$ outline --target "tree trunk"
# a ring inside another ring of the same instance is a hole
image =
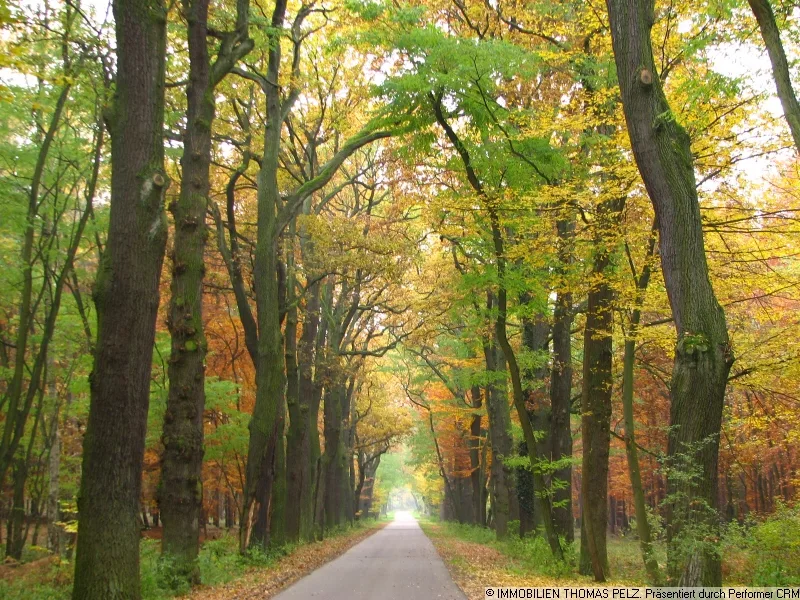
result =
[[[716,299],[709,279],[689,136],[674,119],[655,70],[650,34],[654,18],[652,2],[629,0],[607,0],[615,58],[623,105],[635,159],[654,207],[660,232],[660,253],[665,283],[678,336],[670,390],[671,404],[668,443],[668,545],[670,578],[684,586],[720,586],[721,568],[718,554],[707,540],[718,527],[717,468],[722,411],[728,374],[733,360],[723,311]]]
[[[438,124],[442,127],[449,141],[453,144],[463,163],[469,183],[479,195],[488,214],[490,222],[496,270],[498,275],[497,296],[497,315],[494,323],[495,337],[508,365],[512,386],[514,403],[523,431],[531,461],[535,486],[544,490],[544,481],[540,468],[540,457],[536,446],[535,435],[527,412],[519,367],[516,356],[507,336],[507,310],[506,263],[503,234],[494,199],[489,198],[471,162],[471,158],[466,148],[446,119],[442,104],[442,95],[430,94],[429,98]],[[563,553],[559,539],[552,522],[552,507],[549,497],[543,495],[536,495],[535,501],[543,518],[545,534],[554,556],[559,560],[563,560]]]
[[[323,462],[318,425],[319,412],[323,402],[323,390],[325,395],[329,395],[329,391],[324,384],[329,381],[327,366],[328,357],[326,352],[329,326],[327,319],[321,319],[319,323],[319,330],[314,345],[314,379],[311,378],[311,370],[301,370],[301,395],[307,388],[311,393],[309,420],[310,445],[311,453],[309,463],[311,470],[313,485],[312,505],[313,517],[313,534],[316,539],[322,539],[324,531],[325,466]],[[333,300],[333,283],[329,281],[325,284],[322,305],[331,307]]]
[[[583,448],[581,497],[583,505],[580,570],[584,574],[593,573],[596,582],[604,582],[609,574],[606,538],[608,515],[608,482],[613,376],[613,323],[612,306],[614,294],[607,277],[606,270],[611,264],[606,232],[611,232],[624,205],[624,200],[606,200],[599,205],[595,225],[592,279],[599,282],[588,292],[584,345],[582,408],[582,440]]]
[[[226,493],[225,498],[225,525],[226,529],[232,529],[235,525],[235,512],[233,504],[233,499],[230,493]]]
[[[641,314],[641,307],[652,270],[648,261],[643,267],[637,281],[637,294],[635,307],[631,314],[628,335],[624,344],[622,400],[625,431],[625,444],[633,495],[637,529],[644,565],[651,584],[657,586],[663,583],[661,572],[653,551],[650,526],[646,506],[635,435],[635,424],[633,408],[634,398],[634,377],[636,341]],[[648,259],[653,255],[655,244],[655,234],[650,238],[650,246],[647,253]]]
[[[286,507],[285,534],[288,541],[293,542],[301,539],[301,530],[304,519],[308,523],[309,516],[306,504],[312,488],[309,476],[309,460],[310,448],[308,411],[310,396],[300,396],[300,372],[298,366],[297,328],[298,322],[298,310],[295,295],[296,281],[292,245],[294,238],[294,219],[290,227],[288,244],[290,248],[287,254],[287,312],[285,334],[285,356],[287,379],[287,388],[286,395],[289,420],[286,451],[287,457],[287,497],[291,500]],[[306,322],[303,328],[303,338],[301,342],[301,352],[306,350],[305,339],[308,333],[316,336],[316,331],[306,332],[310,323]],[[310,357],[304,356],[302,360],[309,371],[306,376],[310,377]],[[315,289],[307,292],[318,297],[319,289],[315,284]],[[313,347],[313,336],[311,342]]]
[[[160,0],[114,0],[117,58],[117,71],[114,108],[110,116],[112,137],[110,221],[108,238],[99,268],[94,292],[98,322],[94,369],[91,378],[91,402],[84,444],[82,477],[78,503],[80,516],[73,593],[74,600],[124,600],[140,598],[138,509],[150,386],[150,375],[159,293],[159,283],[167,232],[163,203],[167,182],[164,172],[164,75],[166,28],[166,8]]]
[[[471,406],[474,410],[470,423],[470,438],[469,442],[471,474],[470,475],[472,490],[473,514],[474,522],[480,526],[485,526],[485,505],[483,493],[483,475],[484,467],[481,457],[482,415],[482,400],[480,388],[474,385],[471,390]]]
[[[27,465],[24,458],[18,458],[13,462],[12,474],[13,492],[11,509],[7,525],[6,555],[20,562],[25,542],[25,485],[27,478]]]
[[[289,467],[296,470],[297,475],[294,482],[290,484],[288,497],[299,501],[290,502],[290,510],[297,511],[297,530],[300,539],[308,541],[314,539],[314,494],[317,468],[320,454],[319,434],[317,425],[320,403],[321,391],[314,382],[313,373],[321,373],[314,368],[315,352],[315,341],[318,334],[320,318],[320,285],[316,282],[306,293],[308,298],[304,313],[304,321],[297,354],[300,369],[298,390],[299,400],[299,419],[297,424],[300,431],[293,434],[299,438],[299,442],[292,445],[292,451],[296,453],[295,458],[287,460]]]
[[[347,478],[345,448],[345,423],[344,410],[346,403],[347,390],[346,382],[342,380],[343,375],[339,374],[332,384],[330,392],[325,395],[324,418],[325,451],[322,462],[325,466],[325,494],[324,498],[325,512],[325,527],[332,528],[344,523],[345,505],[344,491]]]
[[[379,455],[373,460],[368,462],[365,469],[365,474],[363,486],[359,498],[359,509],[362,515],[362,518],[369,517],[372,510],[375,476],[379,467],[381,456]]]
[[[506,378],[505,359],[491,339],[484,338],[484,356],[489,383],[485,389],[491,448],[491,499],[495,530],[497,539],[504,539],[508,533],[510,489],[513,489],[511,470],[503,464],[503,459],[512,454],[513,448],[510,413],[507,396],[505,390]],[[487,310],[491,312],[494,298],[489,293]]]
[[[280,50],[279,35],[285,20],[286,0],[277,0],[272,14],[267,78],[272,83],[265,87],[267,117],[264,130],[264,152],[257,180],[257,239],[255,253],[254,287],[257,308],[258,336],[256,356],[254,360],[256,371],[256,400],[249,428],[250,432],[243,511],[240,538],[240,548],[243,552],[251,543],[266,547],[269,543],[266,521],[269,514],[274,472],[274,464],[279,422],[279,408],[283,401],[284,356],[280,325],[280,300],[278,280],[279,234],[278,214],[281,204],[278,183],[279,155],[282,125],[280,91],[277,85],[280,67]],[[255,515],[263,519],[263,527],[253,530]]]
[[[184,4],[187,18],[189,55],[189,81],[186,92],[188,105],[181,163],[181,195],[169,205],[175,224],[171,279],[171,298],[167,322],[171,337],[171,353],[168,367],[169,389],[162,436],[161,476],[157,496],[163,522],[162,555],[167,556],[176,581],[187,581],[192,585],[200,583],[200,572],[197,563],[199,548],[199,520],[202,507],[203,415],[205,404],[205,359],[207,348],[202,317],[205,239],[207,235],[205,219],[209,192],[209,173],[211,157],[211,125],[215,116],[214,99],[210,79],[210,65],[207,40],[208,0],[187,0]]]
[[[571,402],[573,374],[571,348],[571,331],[573,319],[572,307],[573,297],[569,289],[559,289],[556,296],[552,332],[553,347],[550,392],[550,424],[551,450],[550,461],[565,461],[564,465],[554,470],[551,478],[562,483],[553,492],[553,526],[557,534],[564,537],[567,542],[574,541],[574,526],[572,502],[572,464],[568,461],[572,458],[573,448],[571,426]],[[559,242],[559,260],[562,265],[568,265],[572,260],[572,241],[575,225],[573,217],[558,220],[557,227]]]
[[[270,522],[270,544],[277,547],[282,546],[286,541],[286,532],[285,527],[287,500],[286,436],[286,404],[285,399],[281,398],[278,416],[274,476],[272,492]]]
[[[548,460],[552,460],[553,450],[553,434],[552,405],[543,389],[543,383],[546,377],[547,369],[546,362],[542,361],[541,366],[527,370],[524,378],[530,384],[526,390],[528,413],[533,428],[537,433],[538,453]],[[542,524],[534,506],[534,482],[530,469],[519,468],[516,474],[516,485],[520,517],[520,536],[536,531]],[[541,359],[548,351],[548,339],[551,328],[540,314],[535,319],[523,318],[523,347]],[[517,450],[521,456],[528,456],[527,444],[521,439]],[[532,298],[528,292],[520,296],[520,305],[530,304]],[[554,506],[554,526],[557,527],[557,510]],[[559,533],[566,536],[566,532]]]
[[[582,402],[582,441],[583,449],[581,499],[582,503],[581,570],[583,574],[593,573],[596,582],[604,582],[608,576],[608,560],[606,544],[606,534],[608,515],[608,496],[607,492],[612,388],[612,317],[611,308],[612,292],[607,282],[601,282],[597,287],[589,292],[584,339],[583,385]],[[593,270],[594,274],[602,273],[608,262],[606,257],[596,256]]]
[[[772,67],[773,77],[786,120],[789,126],[794,142],[796,151],[800,153],[800,107],[792,85],[790,71],[773,10],[768,0],[748,0],[749,4],[756,19],[769,56]]]
[[[48,462],[48,495],[47,504],[48,526],[48,549],[56,555],[60,555],[60,549],[61,527],[58,523],[60,519],[59,508],[59,478],[61,447],[61,439],[60,432],[57,422],[54,427],[55,429]]]
[[[60,412],[57,408],[52,421],[52,429],[49,455],[48,460],[48,491],[46,511],[48,519],[47,546],[50,551],[57,556],[61,553],[61,539],[63,530],[60,524],[60,508],[59,504],[60,486],[61,435],[59,421]],[[48,395],[58,408],[58,396],[56,384],[53,354],[49,352],[48,361]],[[67,392],[67,408],[70,403],[70,392]]]

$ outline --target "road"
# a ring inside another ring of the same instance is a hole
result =
[[[275,600],[297,600],[313,598],[328,600],[467,600],[464,595],[452,580],[444,564],[430,541],[410,513],[397,513],[395,521],[350,549],[346,553],[300,580],[275,597]]]

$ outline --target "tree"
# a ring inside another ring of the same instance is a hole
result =
[[[301,45],[307,34],[302,29],[305,19],[316,10],[310,5],[302,6],[295,15],[290,34],[294,49],[290,72],[285,75],[291,80],[285,95],[276,83],[282,79],[281,45],[287,9],[286,0],[277,0],[271,18],[271,26],[267,32],[267,68],[263,75],[252,68],[245,70],[235,68],[234,72],[258,85],[265,98],[266,116],[263,132],[264,147],[257,178],[257,227],[254,260],[253,287],[257,312],[254,317],[235,264],[232,250],[222,248],[236,291],[237,305],[241,316],[250,353],[256,368],[256,401],[251,422],[243,511],[240,535],[240,549],[244,552],[250,544],[269,545],[269,519],[275,473],[275,459],[278,442],[283,443],[282,410],[284,404],[285,356],[281,325],[282,287],[285,283],[279,263],[281,236],[307,199],[326,185],[349,156],[362,147],[392,134],[390,130],[379,128],[380,123],[370,123],[338,147],[330,159],[288,194],[282,195],[279,180],[283,128],[300,94]],[[231,230],[231,238],[236,236],[235,230]]]
[[[162,551],[171,558],[176,575],[193,583],[199,583],[199,571],[196,564],[199,547],[199,526],[202,508],[203,417],[205,406],[205,360],[207,345],[203,329],[203,290],[205,241],[208,235],[206,226],[212,142],[212,127],[215,117],[215,88],[237,63],[254,45],[248,35],[249,1],[240,0],[237,5],[236,27],[233,31],[215,34],[222,39],[213,65],[209,56],[208,39],[209,0],[185,0],[183,7],[186,14],[189,52],[189,81],[186,92],[187,100],[186,125],[184,131],[180,196],[168,206],[174,217],[175,229],[172,269],[170,310],[167,320],[172,340],[169,367],[169,394],[164,421],[162,467],[159,495],[159,506],[164,525]]]
[[[650,581],[656,586],[662,582],[661,571],[653,551],[653,541],[647,513],[635,432],[634,407],[634,373],[637,335],[639,331],[642,305],[651,274],[652,267],[650,262],[654,254],[656,242],[656,233],[654,229],[648,241],[645,263],[638,274],[629,250],[628,255],[636,289],[634,305],[629,317],[629,326],[624,343],[622,396],[625,430],[625,444],[634,503],[637,531],[641,547],[643,560]]]
[[[796,151],[800,153],[800,107],[791,80],[789,66],[774,13],[769,0],[747,0],[757,22],[772,65],[773,77],[786,120],[790,128]]]
[[[79,528],[73,594],[75,600],[140,599],[138,521],[141,475],[150,387],[150,375],[159,293],[159,282],[167,234],[163,201],[168,182],[164,172],[164,92],[166,37],[166,6],[160,1],[116,0],[113,5],[117,45],[117,70],[115,96],[108,119],[111,136],[111,200],[109,232],[93,292],[99,321],[94,368],[91,377],[91,405],[84,443],[83,470],[79,500]]]
[[[709,276],[689,136],[672,114],[654,63],[650,33],[654,20],[654,3],[628,0],[607,0],[614,53],[626,121],[635,159],[656,213],[662,269],[678,337],[670,389],[669,490],[668,532],[670,549],[670,577],[683,586],[717,586],[721,584],[720,560],[713,547],[701,540],[714,529],[717,517],[719,437],[727,378],[733,359],[723,310],[717,301]]]

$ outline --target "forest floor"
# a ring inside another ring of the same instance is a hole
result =
[[[270,598],[296,581],[344,553],[349,549],[384,527],[388,521],[368,521],[357,523],[355,527],[339,530],[329,534],[323,541],[296,545],[262,556],[241,557],[236,550],[236,536],[228,535],[220,539],[207,541],[201,550],[200,563],[203,580],[209,582],[177,598],[184,600],[261,600]],[[71,595],[73,565],[68,561],[51,556],[14,566],[6,565],[0,566],[0,598],[11,600],[68,600]],[[165,588],[160,576],[158,540],[144,539],[142,543],[141,568],[142,600],[165,600],[176,597],[175,593]]]
[[[421,519],[420,525],[431,540],[450,571],[453,578],[470,600],[484,599],[486,587],[513,587],[596,586],[591,577],[578,575],[572,567],[551,561],[548,547],[531,537],[521,540],[517,537],[501,542],[495,541],[494,532],[489,529]],[[620,540],[612,538],[609,542],[609,557],[613,578],[607,585],[644,585],[645,579],[637,544],[629,540]],[[573,546],[567,549],[568,562],[574,564],[575,559]]]
[[[499,550],[479,542],[466,540],[453,534],[446,525],[428,521],[421,521],[420,525],[433,543],[437,551],[444,561],[454,580],[470,600],[477,600],[485,598],[485,587],[537,587],[554,585],[555,578],[524,573],[518,566],[515,561]]]
[[[180,598],[184,600],[265,600],[271,598],[290,585],[343,554],[387,525],[386,521],[378,521],[331,536],[320,542],[299,545],[268,568],[253,567],[244,576],[226,584],[200,587]]]

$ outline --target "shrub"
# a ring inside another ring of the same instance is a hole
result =
[[[785,586],[800,586],[800,504],[793,507],[781,505],[774,514],[760,521],[750,519],[743,524],[733,523],[726,527],[722,542],[723,565],[726,577],[732,581],[762,587]]]

